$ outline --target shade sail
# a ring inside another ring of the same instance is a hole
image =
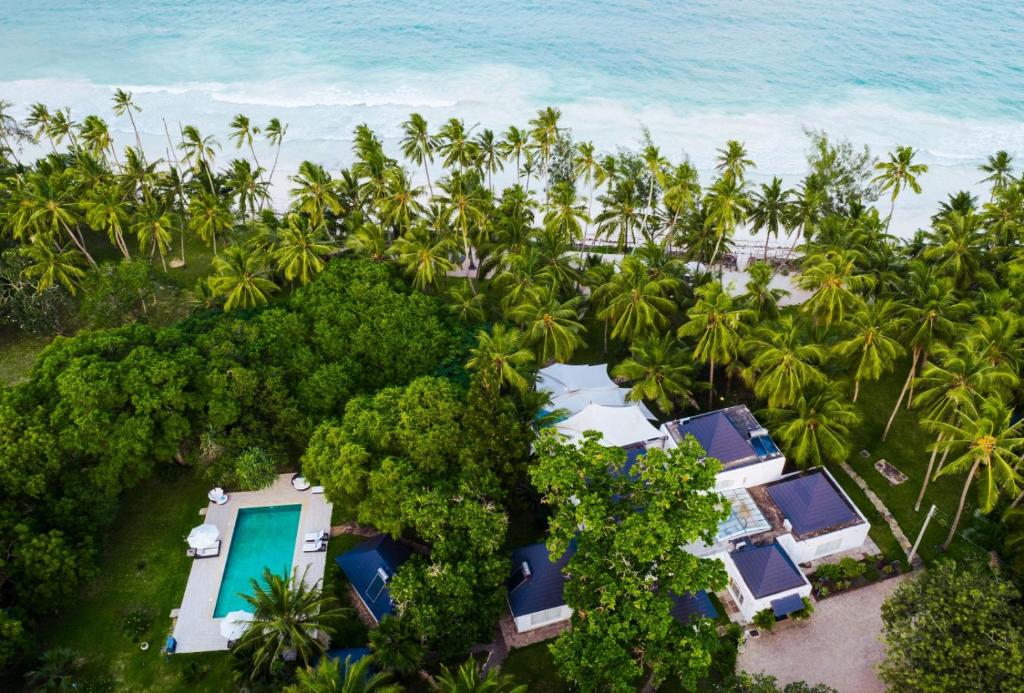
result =
[[[190,547],[196,549],[203,549],[211,547],[215,545],[219,538],[219,530],[214,524],[203,524],[193,528],[188,536],[187,541]]]
[[[602,434],[601,444],[610,447],[626,447],[634,444],[663,438],[661,432],[650,423],[640,409],[636,405],[620,406],[610,406],[590,404],[576,414],[556,424],[555,428],[573,442],[582,440],[585,431],[596,431]]]

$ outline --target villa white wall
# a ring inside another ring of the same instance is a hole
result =
[[[752,621],[754,615],[760,611],[771,607],[771,602],[792,594],[796,594],[802,597],[810,596],[811,586],[804,576],[804,585],[759,599],[751,593],[738,570],[728,554],[723,554],[719,557],[723,562],[730,578],[730,583],[727,589],[737,605],[744,622]]]
[[[721,472],[717,475],[716,490],[723,490],[731,488],[747,488],[775,481],[781,477],[785,464],[785,459],[782,455],[776,458],[761,461],[757,463],[734,469]]]
[[[570,620],[573,610],[566,605],[536,613],[515,617],[514,620],[517,632],[522,633],[539,628],[560,622]]]
[[[869,528],[867,522],[809,539],[799,541],[791,534],[787,534],[777,537],[778,542],[795,563],[803,563],[859,547],[863,545],[868,534]]]

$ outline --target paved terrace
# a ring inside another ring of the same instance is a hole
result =
[[[177,641],[177,653],[203,652],[228,649],[227,640],[219,633],[222,619],[213,617],[221,581],[229,554],[238,512],[242,508],[300,504],[302,506],[291,567],[301,575],[308,565],[307,582],[320,582],[325,574],[326,552],[302,553],[302,537],[305,533],[330,528],[332,507],[321,494],[314,494],[309,491],[296,491],[291,485],[292,474],[284,474],[270,487],[261,491],[229,493],[230,499],[225,505],[208,504],[204,518],[197,515],[197,524],[204,522],[216,525],[220,531],[222,546],[218,557],[194,559],[173,634]],[[181,552],[187,551],[187,545],[183,540],[180,547]]]

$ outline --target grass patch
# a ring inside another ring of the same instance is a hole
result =
[[[926,472],[930,454],[926,449],[935,440],[919,426],[919,411],[900,408],[886,441],[880,439],[906,376],[908,364],[901,361],[894,375],[875,383],[863,383],[858,403],[864,416],[864,423],[855,430],[853,452],[849,463],[882,500],[912,543],[920,530],[930,505],[934,503],[940,511],[951,518],[955,513],[964,481],[963,475],[944,476],[930,482],[920,510],[915,513],[914,505]],[[944,554],[940,547],[949,529],[933,518],[921,543],[919,553],[926,563],[946,554],[955,558],[970,556],[976,558],[984,552],[959,536],[955,538],[949,552]],[[873,466],[878,459],[885,459],[909,477],[907,481],[897,486],[890,484]],[[968,496],[960,531],[969,530],[972,523],[976,496],[973,490]],[[864,504],[855,496],[854,501],[866,512],[873,509],[864,497]],[[842,479],[843,486],[848,490],[853,484]],[[859,453],[863,449],[871,454],[863,459]],[[836,478],[846,476],[839,471]]]
[[[559,676],[549,650],[547,643],[539,643],[525,647],[512,650],[502,666],[502,670],[514,676],[518,682],[525,684],[531,693],[558,693],[569,690],[568,686]]]
[[[12,386],[27,379],[28,374],[42,350],[49,344],[50,338],[33,336],[17,331],[0,332],[0,386]]]
[[[165,480],[156,475],[125,494],[117,517],[101,546],[98,577],[81,591],[74,606],[68,607],[40,629],[43,648],[70,647],[87,659],[85,678],[108,677],[117,682],[119,690],[158,691],[232,690],[231,656],[224,652],[166,657],[159,652],[171,629],[170,610],[179,607],[191,565],[185,554],[185,536],[201,519],[196,512],[206,504],[206,481],[184,469],[175,479]],[[152,623],[141,638],[151,645],[145,653],[122,632],[124,615],[135,609],[145,609],[152,617]],[[183,675],[193,674],[196,678],[187,682]]]

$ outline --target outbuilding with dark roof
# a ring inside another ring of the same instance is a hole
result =
[[[384,616],[394,613],[394,606],[389,593],[388,584],[401,565],[409,559],[411,552],[407,547],[384,535],[380,535],[364,542],[340,556],[336,560],[361,600],[378,623]]]

